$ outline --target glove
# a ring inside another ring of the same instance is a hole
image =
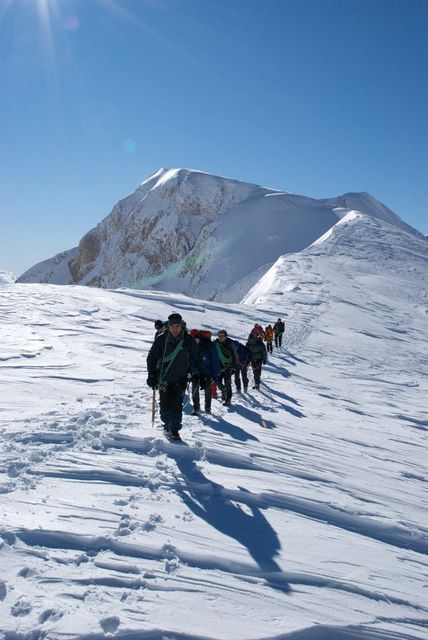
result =
[[[155,389],[157,385],[157,379],[156,375],[150,373],[147,379],[147,384],[150,388]]]
[[[267,359],[264,359],[263,361],[263,365],[266,365],[267,363]]]
[[[200,389],[204,389],[207,383],[207,379],[205,375],[200,373],[199,380]]]

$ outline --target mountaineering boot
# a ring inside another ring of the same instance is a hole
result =
[[[176,441],[180,441],[181,439],[179,432],[170,432],[169,435],[170,440]]]

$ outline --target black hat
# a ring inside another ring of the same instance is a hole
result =
[[[154,324],[155,328],[157,329],[162,328],[164,323],[163,322],[162,320],[156,320]]]
[[[182,325],[182,316],[178,313],[173,313],[169,315],[168,320],[169,325],[178,324]]]

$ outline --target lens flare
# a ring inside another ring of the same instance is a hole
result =
[[[77,15],[75,14],[69,14],[63,19],[64,28],[68,31],[72,32],[77,30],[78,29],[80,25],[80,21]]]
[[[136,141],[131,138],[127,138],[122,141],[122,148],[125,153],[131,154],[135,153],[137,149],[137,145]]]
[[[95,0],[100,7],[109,11],[118,17],[125,20],[137,28],[142,30],[165,46],[181,54],[184,53],[169,40],[163,36],[157,31],[152,28],[133,13],[128,10],[116,0]],[[151,5],[150,0],[143,0],[143,4]]]

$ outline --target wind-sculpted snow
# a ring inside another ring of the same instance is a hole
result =
[[[14,276],[11,272],[3,270],[0,269],[0,286],[3,285],[7,285],[11,284],[15,281],[15,277]]]
[[[128,287],[179,292],[208,300],[239,301],[281,255],[306,248],[352,209],[356,208],[376,219],[388,222],[398,228],[419,236],[394,213],[367,193],[353,193],[326,200],[320,200],[274,190],[202,172],[183,169],[162,169],[142,183],[134,193],[120,201],[107,217],[81,239],[78,247],[62,253],[31,268],[19,278],[19,282],[41,282],[57,284],[80,284],[107,288]]]
[[[384,222],[350,213],[327,235],[300,253],[280,259],[252,291],[250,305],[201,301],[157,291],[122,290],[113,292],[90,288],[15,284],[2,288],[0,371],[0,638],[7,640],[119,639],[188,640],[426,640],[428,625],[426,587],[428,544],[426,447],[428,378],[426,241]],[[232,337],[244,340],[255,321],[265,325],[282,316],[286,327],[282,349],[275,350],[263,372],[261,390],[234,396],[230,411],[214,400],[212,415],[191,416],[191,403],[185,395],[183,444],[164,439],[158,415],[151,426],[151,391],[146,386],[145,359],[153,338],[153,320],[179,310],[190,327],[226,328]]]

